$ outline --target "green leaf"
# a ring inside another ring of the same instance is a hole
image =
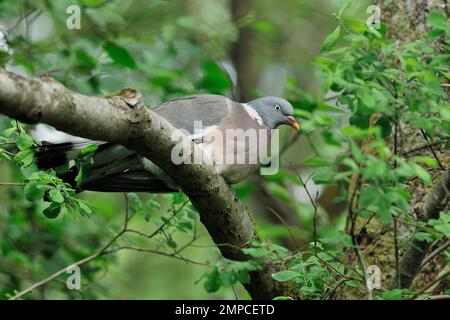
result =
[[[91,208],[83,201],[79,200],[77,202],[80,210],[81,212],[81,214],[86,215],[90,214],[92,212]]]
[[[80,187],[81,183],[83,179],[83,175],[84,171],[83,169],[83,165],[80,164],[77,169],[78,169],[78,170],[77,174],[75,178],[76,186],[79,187]]]
[[[351,287],[353,287],[357,288],[361,287],[361,283],[356,280],[347,280],[349,281],[345,281],[345,284]]]
[[[147,205],[145,206],[151,209],[154,209],[159,212],[161,211],[161,207],[159,203],[156,201],[151,199],[147,201],[145,205]]]
[[[415,173],[419,179],[420,178],[425,184],[430,185],[431,185],[432,181],[432,179],[431,174],[419,165],[414,164],[413,166]]]
[[[450,238],[450,211],[446,212],[441,212],[440,215],[439,219],[431,219],[428,223],[437,231],[442,233],[448,238]]]
[[[269,254],[268,250],[267,250],[263,248],[245,248],[241,250],[246,254],[249,255],[254,258],[261,258],[266,256]]]
[[[273,299],[274,300],[294,300],[294,299],[288,296],[278,296]]]
[[[383,293],[382,298],[388,300],[400,300],[403,298],[403,294],[404,290],[402,289],[396,289],[388,291],[387,291]]]
[[[299,274],[295,272],[289,270],[286,270],[282,271],[272,274],[272,278],[276,280],[276,281],[283,282],[291,280],[299,276]]]
[[[218,94],[222,93],[227,90],[231,88],[232,83],[227,73],[215,62],[211,60],[209,60],[204,63],[202,67],[203,71],[203,77],[200,82],[199,86],[204,89],[211,93]]]
[[[61,207],[59,203],[53,202],[45,209],[44,208],[43,214],[48,218],[52,219],[56,218],[59,214],[61,210]]]
[[[193,30],[197,27],[198,23],[197,22],[193,17],[189,16],[180,16],[176,21],[176,22],[179,26],[184,28]]]
[[[385,116],[383,116],[377,121],[376,125],[380,127],[381,127],[381,129],[382,137],[385,138],[389,137],[392,132],[392,129],[389,118]]]
[[[15,156],[14,159],[19,163],[25,167],[29,166],[33,161],[34,158],[32,150],[28,149],[18,152]]]
[[[311,158],[303,162],[303,165],[307,166],[318,167],[330,167],[331,165],[331,163],[323,159],[315,158]]]
[[[221,280],[219,272],[217,268],[215,268],[210,272],[208,273],[207,278],[204,284],[204,286],[205,290],[211,293],[219,290],[221,286]]]
[[[360,100],[364,103],[364,105],[371,109],[373,109],[375,106],[375,100],[371,92],[368,88],[364,86],[360,86],[357,91],[357,95]]]
[[[100,5],[103,1],[104,0],[82,0],[83,4],[87,6],[96,6]]]
[[[134,193],[127,193],[127,198],[133,202],[137,204],[140,204],[141,202],[139,196]]]
[[[133,69],[137,67],[137,66],[135,61],[128,51],[124,48],[112,42],[107,41],[103,46],[103,49],[107,52],[108,56],[112,59],[114,63],[120,66]]]
[[[346,17],[344,21],[346,25],[347,25],[352,29],[358,33],[362,33],[367,30],[367,26],[364,20],[351,17]]]
[[[62,203],[64,202],[64,198],[61,192],[57,189],[51,189],[49,193],[50,198],[53,202]]]
[[[449,30],[449,26],[447,22],[447,18],[444,12],[443,12],[439,10],[433,10],[427,17],[427,25],[435,29],[442,30]]]
[[[170,235],[167,235],[167,244],[170,248],[175,249],[176,249],[177,245],[177,244]]]
[[[0,158],[7,160],[11,160],[11,157],[6,153],[4,149],[0,149]]]
[[[5,129],[2,134],[4,137],[9,138],[12,134],[13,133],[16,131],[16,127],[11,127],[6,129]]]
[[[23,134],[23,132],[17,139],[16,141],[17,147],[21,150],[27,149],[34,145],[34,141],[32,137],[27,134]]]
[[[323,171],[325,172],[321,172],[314,174],[314,176],[312,178],[315,183],[323,185],[324,184],[328,184],[332,183],[336,174],[335,172],[331,171]]]
[[[32,181],[31,180],[24,188],[24,194],[26,199],[30,201],[36,201],[42,198],[43,198],[44,194],[45,194],[45,190],[42,185],[41,186],[38,182]]]
[[[429,243],[433,241],[433,238],[429,233],[425,232],[416,232],[414,235],[415,238],[420,241],[424,241]]]
[[[431,168],[436,168],[438,165],[437,159],[425,156],[417,156],[412,158],[412,160],[416,163],[422,163]]]
[[[94,152],[98,149],[98,145],[94,144],[95,145],[91,145],[87,146],[80,151],[77,157],[80,158],[85,157],[85,156],[90,154]]]
[[[339,40],[340,34],[340,26],[339,26],[329,35],[328,35],[322,44],[320,50],[321,52],[329,50],[332,46],[333,47],[335,43]]]

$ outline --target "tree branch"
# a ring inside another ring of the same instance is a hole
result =
[[[419,271],[420,271],[422,263],[428,250],[430,245],[428,242],[419,240],[415,238],[406,252],[400,264],[400,288],[408,288]],[[450,201],[449,191],[450,187],[450,166],[449,166],[438,183],[434,187],[430,194],[425,197],[423,213],[423,220],[426,221],[439,218],[439,214]]]
[[[171,139],[174,128],[170,123],[147,108],[138,105],[134,99],[141,94],[132,88],[122,90],[123,96],[106,98],[90,97],[71,91],[58,82],[50,78],[28,78],[12,73],[0,68],[0,112],[6,115],[26,123],[45,123],[65,132],[86,138],[111,142],[123,145],[130,149],[151,160],[171,176],[199,212],[201,221],[208,230],[215,243],[228,243],[232,245],[219,247],[224,257],[235,260],[248,259],[238,248],[253,239],[257,239],[252,216],[240,202],[230,186],[216,171],[214,167],[204,164],[175,165],[171,160],[172,149],[178,142]],[[285,284],[272,281],[271,274],[278,271],[282,267],[269,264],[262,270],[251,273],[251,280],[245,287],[254,299],[270,299],[278,295],[288,295],[288,289]],[[201,156],[202,150],[192,144],[193,154]]]

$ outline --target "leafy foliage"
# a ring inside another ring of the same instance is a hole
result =
[[[109,265],[120,260],[124,251],[144,252],[174,259],[203,268],[199,277],[205,291],[221,298],[239,283],[250,282],[249,272],[261,269],[265,261],[286,266],[286,270],[272,274],[273,280],[293,284],[294,294],[276,299],[333,299],[343,287],[361,297],[366,296],[365,271],[357,258],[364,229],[354,221],[379,222],[378,228],[389,228],[394,221],[417,227],[415,238],[430,243],[448,241],[450,213],[447,209],[436,219],[423,222],[413,217],[411,184],[430,186],[442,166],[438,157],[423,155],[407,157],[394,142],[404,123],[417,128],[426,142],[449,146],[450,110],[447,93],[449,74],[448,36],[450,31],[445,13],[433,10],[426,20],[431,30],[416,41],[401,45],[389,39],[389,26],[383,25],[378,30],[367,27],[362,19],[345,16],[352,9],[350,1],[343,1],[329,35],[325,37],[314,62],[323,80],[320,95],[300,88],[299,80],[291,75],[286,78],[286,94],[295,109],[295,116],[301,119],[303,142],[314,139],[311,149],[321,146],[302,160],[301,167],[311,169],[311,178],[317,186],[334,187],[340,192],[330,202],[349,201],[348,216],[328,220],[313,194],[308,191],[309,179],[304,180],[290,167],[283,166],[277,175],[261,178],[261,185],[247,181],[235,187],[240,199],[248,199],[262,187],[267,195],[282,202],[300,227],[272,224],[258,216],[258,234],[263,241],[250,243],[240,249],[250,258],[246,261],[233,261],[220,257],[216,247],[209,251],[196,243],[205,238],[197,212],[183,194],[155,195],[127,193],[123,201],[117,196],[82,195],[58,177],[68,169],[65,165],[54,170],[38,171],[32,151],[39,145],[30,134],[30,126],[1,118],[0,151],[2,182],[9,176],[20,186],[2,185],[0,220],[0,297],[8,298],[47,276],[97,252],[99,256],[83,266],[83,291],[71,291],[55,280],[23,298],[92,298],[110,297],[116,286],[99,280],[108,272]],[[186,15],[186,1],[153,1],[146,10],[132,5],[121,12],[113,1],[77,1],[82,9],[82,29],[68,31],[65,26],[66,8],[75,1],[29,1],[26,22],[43,15],[52,28],[51,35],[30,37],[11,28],[0,33],[0,65],[34,76],[46,75],[54,77],[75,91],[95,95],[104,95],[124,87],[132,86],[144,93],[147,105],[155,105],[172,97],[203,92],[231,95],[234,88],[232,78],[225,70],[223,62],[241,27],[250,27],[259,37],[271,39],[281,48],[281,29],[251,14],[234,23],[225,8],[208,1],[208,14]],[[96,145],[82,149],[74,162],[77,169],[76,183],[88,174]],[[413,290],[387,289],[375,290],[375,297],[382,299],[407,299],[418,294]],[[0,0],[1,18],[15,19],[23,14],[21,5]],[[132,266],[135,283],[145,277],[158,282],[139,261]],[[278,244],[290,238],[299,239],[308,247],[304,250],[289,250]],[[299,202],[291,191],[296,188],[307,191],[311,203]],[[155,263],[161,273],[187,273],[186,264],[175,270],[163,270]],[[346,224],[360,232],[355,234],[343,231]],[[446,251],[444,261],[448,263],[450,255]],[[293,157],[296,161],[301,152],[297,150]],[[147,19],[146,12],[152,12],[152,19]]]

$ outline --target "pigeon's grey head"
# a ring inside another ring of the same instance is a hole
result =
[[[277,97],[265,97],[253,100],[247,103],[249,105],[261,116],[263,123],[268,127],[272,129],[277,127],[280,125],[285,124],[289,125],[295,129],[299,131],[299,125],[293,116],[294,109],[290,103],[284,99]]]

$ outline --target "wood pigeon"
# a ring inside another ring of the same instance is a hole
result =
[[[169,121],[175,128],[183,130],[193,142],[203,148],[204,152],[212,158],[218,172],[231,184],[242,181],[258,168],[259,163],[216,162],[217,155],[223,153],[225,157],[231,152],[233,156],[244,155],[249,158],[255,152],[259,154],[267,151],[270,140],[262,139],[265,144],[256,143],[255,146],[244,143],[246,141],[233,141],[237,144],[231,151],[218,142],[227,143],[230,138],[226,133],[228,129],[264,129],[268,136],[278,125],[287,124],[299,131],[299,125],[293,116],[293,107],[288,101],[277,97],[264,97],[245,103],[235,102],[223,96],[208,94],[201,94],[177,98],[152,108],[155,113]],[[68,165],[68,170],[59,176],[79,192],[84,190],[114,192],[171,192],[179,190],[173,180],[161,169],[149,160],[128,149],[123,146],[107,142],[86,140],[75,142],[58,143],[54,144],[43,141],[41,146],[36,150],[37,164],[40,169],[60,168]],[[80,157],[80,151],[91,145],[98,145],[97,149],[83,158],[83,160],[90,160],[90,164],[83,174],[82,180],[77,183],[75,178],[78,174],[78,169],[73,160]],[[209,139],[212,132],[223,133],[222,139]],[[196,122],[201,124],[200,131]],[[240,139],[233,135],[233,139]]]

